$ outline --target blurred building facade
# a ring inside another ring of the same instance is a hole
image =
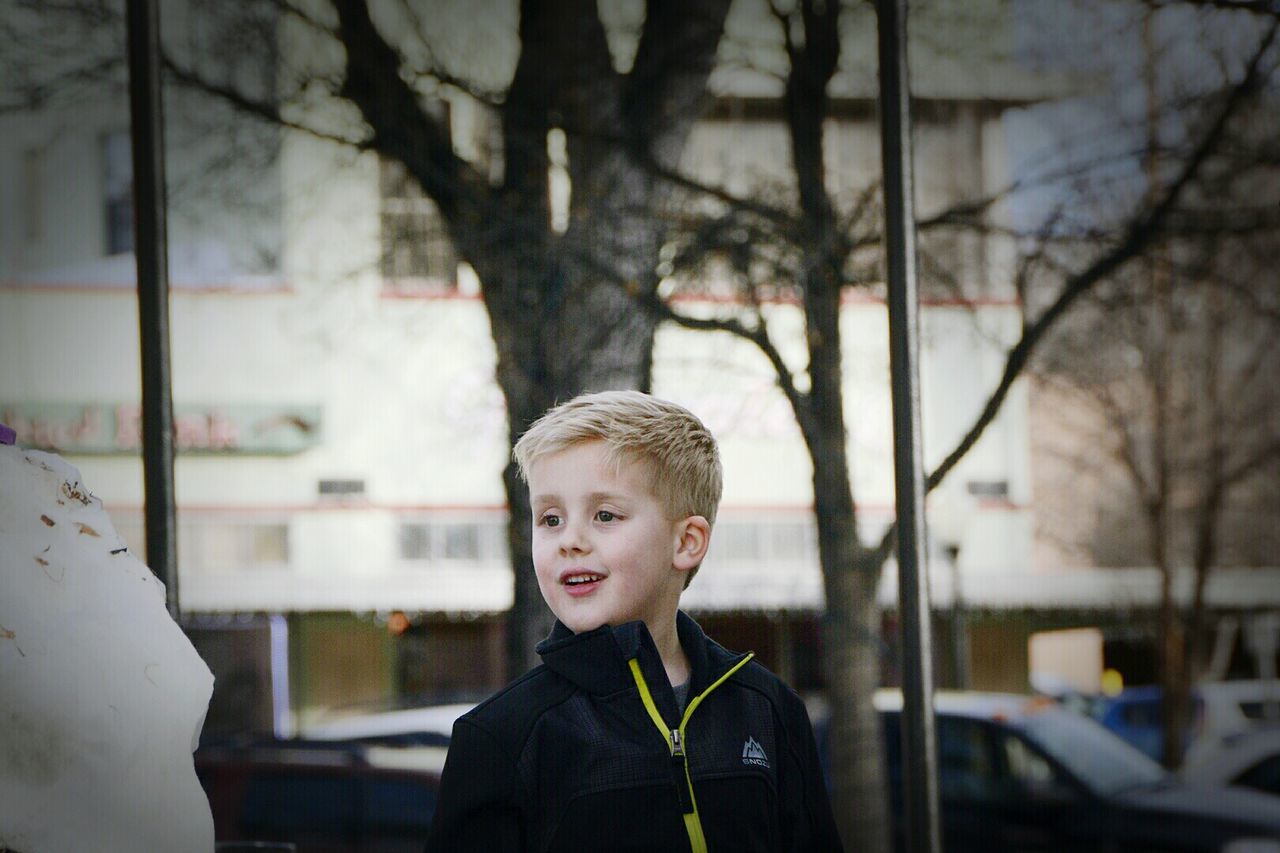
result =
[[[177,414],[180,591],[186,626],[219,677],[210,728],[290,728],[298,718],[354,703],[412,697],[424,702],[478,698],[502,683],[503,613],[512,601],[500,473],[506,461],[506,428],[488,326],[474,273],[454,257],[430,204],[393,165],[301,132],[246,130],[238,144],[273,156],[210,167],[203,138],[180,102],[171,115],[170,181],[175,199],[171,236],[173,392]],[[55,450],[76,465],[134,550],[143,551],[137,320],[129,210],[128,112],[118,94],[94,108],[0,116],[0,420],[16,428],[20,445]],[[767,362],[748,345],[725,336],[663,327],[654,358],[654,391],[692,408],[722,441],[726,493],[708,560],[684,603],[729,647],[750,647],[802,691],[820,688],[818,630],[823,602],[811,511],[810,466],[796,427]],[[959,680],[950,644],[963,643],[967,683],[976,687],[1026,689],[1031,632],[1101,618],[1126,620],[1115,599],[1034,563],[1030,415],[1026,390],[1019,384],[982,440],[934,495],[933,573],[944,680]],[[1022,315],[1001,237],[926,238],[923,249],[950,273],[928,285],[922,314],[924,441],[928,467],[944,457],[980,411],[1020,330]],[[1054,92],[1056,84],[1014,73],[957,74],[945,64],[919,77],[916,151],[921,215],[928,216],[961,199],[998,194],[1008,183],[1003,114]],[[880,299],[853,290],[842,305],[850,448],[865,535],[876,537],[893,517],[886,310]],[[745,192],[763,178],[785,179],[786,143],[774,82],[764,75],[726,73],[716,78],[717,105],[695,130],[684,161],[691,174]],[[831,179],[852,191],[876,180],[879,147],[872,88],[852,71],[840,80],[828,134]],[[492,144],[493,126],[477,103],[455,95],[444,100],[459,155],[480,162]],[[783,354],[800,355],[800,315],[781,300],[766,309],[795,332]],[[887,642],[893,640],[892,570],[882,589]],[[682,303],[692,312],[714,304],[714,280]],[[946,630],[959,602],[967,621],[959,635]]]

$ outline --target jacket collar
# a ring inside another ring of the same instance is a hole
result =
[[[537,651],[546,666],[591,694],[608,694],[635,687],[627,662],[634,658],[639,660],[642,674],[658,702],[664,716],[669,718],[668,710],[674,711],[674,698],[655,644],[645,624],[639,620],[616,626],[605,625],[591,631],[575,634],[557,620],[549,636],[537,646]],[[707,637],[698,624],[681,610],[677,615],[677,634],[691,667],[690,696],[697,695],[741,659],[743,655],[731,653]]]

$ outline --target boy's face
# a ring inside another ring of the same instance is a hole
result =
[[[533,461],[528,472],[533,521],[532,556],[541,593],[556,617],[575,633],[640,619],[652,627],[673,618],[683,585],[686,550],[683,541],[684,520],[672,520],[651,490],[644,464],[624,460],[615,473],[605,461],[605,444],[589,440]]]

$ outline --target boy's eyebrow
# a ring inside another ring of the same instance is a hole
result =
[[[617,501],[624,500],[625,496],[617,492],[610,492],[598,491],[587,494],[587,503],[594,503],[607,500],[613,500]],[[557,504],[562,502],[562,498],[557,494],[541,494],[531,496],[530,504],[536,506],[550,504]]]
[[[618,503],[625,503],[628,499],[628,495],[623,492],[609,492],[597,491],[588,495],[588,502],[593,504],[606,501]]]

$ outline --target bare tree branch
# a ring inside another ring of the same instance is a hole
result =
[[[335,4],[339,18],[339,33],[346,48],[347,71],[341,94],[357,106],[374,133],[367,146],[402,162],[434,200],[446,219],[457,220],[467,210],[478,220],[480,210],[493,210],[487,180],[455,153],[448,129],[423,109],[416,94],[401,77],[399,56],[377,30],[363,0],[338,0]]]
[[[1222,478],[1224,484],[1233,486],[1247,479],[1251,476],[1263,473],[1268,466],[1280,461],[1280,438],[1268,444],[1263,445],[1250,455],[1224,471]]]
[[[1050,329],[1075,301],[1138,254],[1157,234],[1187,187],[1196,176],[1224,133],[1228,123],[1244,100],[1259,88],[1261,60],[1274,42],[1280,23],[1279,19],[1270,26],[1253,55],[1240,82],[1229,92],[1220,109],[1178,174],[1158,202],[1132,224],[1118,244],[1067,283],[1053,304],[1025,329],[1021,338],[1007,354],[1005,368],[1000,381],[973,425],[952,451],[926,479],[926,492],[935,488],[969,451],[994,420],[1014,383],[1021,374],[1032,353]],[[896,536],[896,520],[886,533],[882,543]]]
[[[332,23],[327,23],[314,16],[311,12],[288,0],[269,0],[270,5],[286,16],[291,17],[307,26],[315,33],[332,38],[336,36]]]
[[[794,240],[794,233],[798,227],[798,220],[795,215],[786,209],[735,194],[724,188],[700,181],[676,169],[668,168],[658,163],[652,158],[643,158],[640,164],[655,176],[679,188],[697,193],[723,203],[731,208],[758,216],[780,227],[784,235],[790,235]]]
[[[166,53],[163,58],[165,73],[176,83],[217,97],[244,113],[289,129],[302,132],[322,140],[334,142],[362,149],[369,147],[370,139],[345,136],[333,133],[286,118],[277,104],[253,98],[233,86],[206,79],[191,69],[178,64]]]
[[[807,395],[796,387],[791,371],[767,333],[767,326],[761,317],[754,328],[748,327],[739,320],[730,318],[697,318],[677,312],[665,301],[655,295],[644,300],[645,306],[657,316],[675,323],[681,327],[694,330],[726,332],[754,344],[768,359],[776,374],[777,383],[796,415],[802,432],[813,428],[807,414],[809,408]]]
[[[645,19],[632,68],[627,75],[622,102],[623,131],[629,140],[632,153],[648,153],[662,162],[674,162],[673,152],[666,150],[663,140],[683,138],[685,124],[702,111],[694,105],[704,102],[708,96],[704,83],[715,56],[729,6],[729,0],[647,0]],[[680,121],[672,122],[672,117],[682,117]]]
[[[1147,5],[1154,9],[1158,9],[1189,6],[1276,16],[1280,16],[1280,2],[1276,0],[1146,0]]]

